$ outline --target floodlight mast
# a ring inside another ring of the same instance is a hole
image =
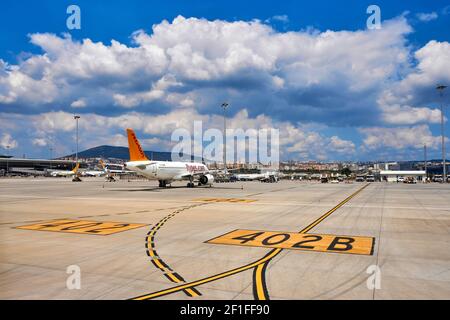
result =
[[[441,99],[440,100],[441,121],[441,134],[442,154],[443,168],[442,183],[446,183],[447,181],[446,168],[446,153],[445,142],[444,121],[443,96],[444,92],[444,90],[448,87],[445,85],[437,85],[436,88],[438,91]]]

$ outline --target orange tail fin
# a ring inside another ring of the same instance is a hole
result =
[[[129,147],[130,161],[144,161],[148,160],[148,159],[143,151],[139,142],[133,130],[131,129],[127,129],[128,141]]]
[[[79,168],[79,165],[81,164],[77,163],[75,167],[73,167],[75,168],[71,170],[72,172],[76,174]]]

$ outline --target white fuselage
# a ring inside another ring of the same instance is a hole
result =
[[[72,176],[76,173],[72,171],[53,171],[49,174],[54,177],[63,176],[63,177]]]
[[[208,174],[208,168],[204,164],[200,163],[171,162],[169,161],[152,161],[148,160],[146,161],[131,161],[126,163],[126,168],[132,171],[134,171],[152,180],[168,181],[185,180],[190,180],[191,175]]]
[[[265,177],[264,174],[259,173],[257,174],[236,174],[235,177],[239,180],[254,180],[263,179]]]
[[[99,177],[106,174],[106,171],[90,170],[92,171],[84,171],[82,174],[86,176],[88,176]]]
[[[105,164],[104,170],[106,174],[110,174],[117,175],[126,174],[130,172],[126,170],[125,169],[123,165],[115,164]]]
[[[268,179],[270,178],[270,176],[278,177],[279,175],[279,173],[275,171],[270,171],[272,172],[267,172],[251,174],[236,174],[235,176],[238,180],[247,181],[259,180]]]

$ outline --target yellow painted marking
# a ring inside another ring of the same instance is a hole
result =
[[[199,296],[197,293],[190,288],[185,290],[190,293],[192,297],[195,297]]]
[[[201,198],[199,199],[195,199],[192,201],[201,202],[212,202],[223,203],[221,202],[230,203],[251,203],[256,201],[258,200],[251,199],[233,198]]]
[[[82,220],[62,219],[60,220],[55,220],[43,222],[37,224],[27,225],[16,227],[18,229],[44,231],[63,232],[74,233],[88,234],[101,235],[108,235],[145,226],[148,224],[127,223],[119,222],[105,222]]]
[[[178,283],[182,282],[180,280],[171,273],[166,273],[168,277],[170,277],[174,282]]]
[[[211,282],[217,280],[251,269],[260,264],[265,262],[265,261],[269,260],[278,254],[282,249],[274,249],[271,253],[264,257],[250,264],[234,269],[221,273],[202,279],[181,285],[149,294],[141,296],[134,298],[134,300],[146,300],[177,292],[186,289],[196,287],[203,284]]]
[[[256,293],[258,297],[266,297],[263,289],[262,278],[262,271],[264,268],[264,264],[259,264],[256,268]],[[262,298],[258,298],[260,299]]]
[[[343,206],[358,194],[366,188],[370,184],[366,184],[355,192],[339,203],[320,217],[304,228],[297,233],[303,234],[308,232],[324,220],[341,207]],[[256,286],[257,296],[258,300],[267,300],[268,298],[262,288],[263,279],[262,278],[262,273],[260,273],[256,280]],[[274,257],[279,254],[283,250],[278,248],[272,250],[271,253],[275,253]],[[264,260],[261,265],[262,270],[263,264],[267,265],[272,258]]]
[[[374,237],[356,236],[342,236],[323,234],[302,234],[295,232],[282,232],[254,230],[236,230],[208,241],[206,243],[244,246],[275,248],[309,251],[329,252],[353,254],[366,255],[371,255],[374,242]]]
[[[163,270],[165,270],[167,269],[163,266],[159,260],[160,259],[153,259],[153,260],[158,267]]]
[[[179,283],[183,283],[183,281],[173,275],[173,273],[166,273],[168,277],[170,277],[174,282]],[[199,296],[195,291],[190,288],[185,290],[187,292],[193,297],[195,297]]]
[[[199,286],[203,284],[215,281],[256,267],[266,263],[279,254],[284,249],[276,248],[263,257],[249,264],[236,268],[201,279],[170,288],[143,295],[133,298],[133,300],[147,300],[174,293],[183,290]],[[331,214],[350,200],[359,193],[366,188],[370,184],[367,184],[345,199],[299,232],[300,233],[306,233]],[[262,273],[261,273],[256,282],[258,292],[262,290]],[[262,294],[261,300],[266,298],[264,294]]]
[[[154,226],[150,232],[147,237],[147,251],[150,256],[158,268],[165,273],[166,276],[170,278],[173,282],[178,283],[184,283],[184,281],[175,276],[175,274],[171,271],[169,267],[164,267],[160,258],[152,247],[153,238],[156,234],[159,229],[171,218],[176,214],[184,210],[178,210],[162,219]],[[189,287],[189,289],[182,290],[188,295],[192,297],[196,297],[201,295]],[[195,205],[190,207],[194,207],[200,205]]]

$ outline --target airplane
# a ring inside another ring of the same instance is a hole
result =
[[[203,163],[187,162],[154,161],[148,159],[143,151],[139,142],[133,130],[131,129],[127,129],[128,142],[129,146],[130,161],[125,163],[126,168],[146,177],[151,180],[159,180],[159,187],[163,188],[175,181],[179,181],[188,180],[187,187],[191,188],[194,187],[194,181],[197,181],[199,186],[206,185],[212,186],[215,177],[211,174],[209,169]]]
[[[51,171],[50,174],[53,177],[59,177],[57,176],[67,177],[76,175],[79,168],[79,164],[78,162],[74,168],[75,169],[69,170],[71,171],[65,170],[59,170]]]
[[[112,163],[108,163],[110,164],[104,164],[105,168],[105,169],[107,172],[108,173],[116,175],[120,175],[129,173],[129,171],[125,170],[125,166],[120,164]]]
[[[250,181],[263,179],[265,176],[264,174],[258,173],[254,173],[252,174],[237,174],[233,175],[238,179],[236,180],[243,181]]]
[[[107,174],[107,170],[105,165],[103,161],[101,160],[100,159],[99,163],[102,168],[102,170],[88,170],[83,172],[83,175],[88,176],[99,177],[104,175]]]
[[[259,180],[259,181],[269,183],[275,183],[279,181],[279,174],[276,172],[266,172],[265,174],[264,172],[264,177],[260,179]]]
[[[270,172],[268,172],[249,174],[235,174],[236,179],[240,181],[252,181],[257,180],[263,182],[278,182],[278,173],[274,171]]]

